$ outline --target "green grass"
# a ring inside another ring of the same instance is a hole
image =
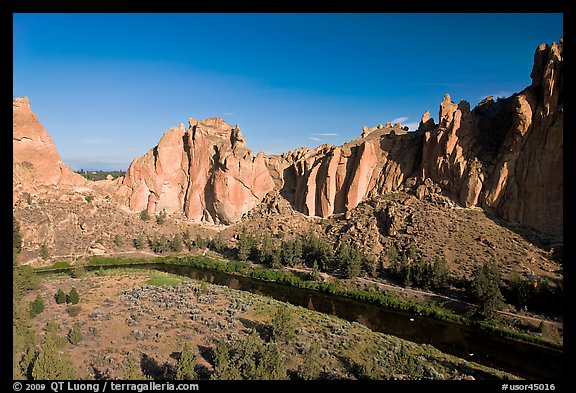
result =
[[[491,334],[546,346],[552,348],[561,349],[562,346],[545,340],[539,337],[507,329],[489,322],[476,322],[463,315],[456,314],[433,303],[402,299],[390,293],[347,289],[337,282],[319,282],[312,280],[305,280],[291,273],[257,266],[246,262],[230,261],[218,261],[206,256],[169,257],[141,258],[129,259],[92,257],[85,266],[124,266],[151,263],[183,265],[243,276],[266,281],[281,283],[295,287],[321,291],[328,294],[348,297],[357,300],[380,305],[389,309],[410,312],[415,314],[466,325],[485,331]],[[183,278],[179,282],[173,277],[159,275],[147,281],[151,285],[178,285]],[[55,270],[54,266],[35,270],[40,271]]]
[[[174,286],[178,285],[184,281],[186,280],[182,277],[162,274],[163,275],[157,275],[153,277],[146,281],[146,284],[156,286]]]

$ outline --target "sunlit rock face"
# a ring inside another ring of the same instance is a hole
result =
[[[20,97],[13,100],[13,200],[16,201],[24,192],[33,195],[43,192],[48,189],[60,188],[64,189],[85,184],[86,180],[81,176],[75,173],[63,163],[51,138],[32,110],[28,98]]]
[[[242,215],[252,209],[275,185],[265,165],[263,153],[255,156],[246,146],[246,142],[238,126],[233,127],[218,117],[203,120],[190,119],[188,129],[182,125],[168,130],[162,137],[157,146],[132,162],[115,196],[119,200],[135,211],[146,209],[152,213],[163,210],[171,213],[180,212],[193,221],[228,224],[238,221]]]
[[[551,45],[541,45],[536,49],[531,85],[520,93],[495,101],[489,96],[472,110],[468,102],[462,100],[456,105],[447,93],[440,104],[438,124],[425,112],[417,132],[407,132],[400,124],[363,128],[360,137],[341,146],[323,145],[313,150],[304,148],[280,155],[267,158],[267,164],[277,186],[295,209],[307,215],[323,217],[348,211],[370,196],[404,188],[416,187],[417,195],[424,196],[424,182],[433,183],[444,193],[465,207],[479,206],[494,213],[512,223],[526,226],[562,238],[563,234],[563,101],[562,96],[563,67],[562,42]]]

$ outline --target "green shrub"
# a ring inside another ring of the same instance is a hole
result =
[[[39,255],[43,258],[41,259],[47,260],[49,257],[49,253],[47,245],[45,241],[40,247],[39,251]]]
[[[45,306],[42,297],[38,294],[36,298],[34,301],[30,303],[29,308],[29,312],[30,316],[34,318],[35,317],[39,314],[44,311]]]
[[[55,295],[55,300],[57,304],[61,304],[66,303],[67,298],[65,293],[61,290],[63,289],[58,289],[57,293]]]
[[[118,247],[122,246],[124,243],[124,241],[120,234],[116,234],[114,238],[114,244]]]
[[[156,220],[157,224],[162,225],[166,221],[167,217],[167,212],[164,210],[163,210],[158,214],[156,216]]]
[[[145,248],[147,244],[147,240],[145,239],[143,235],[139,235],[138,237],[134,239],[134,247],[138,250],[144,249]]]
[[[79,305],[71,305],[67,306],[66,310],[69,316],[74,317],[78,316],[80,314],[81,310],[81,306]]]
[[[74,305],[78,303],[80,299],[77,291],[73,286],[70,291],[67,297],[67,303]]]
[[[149,212],[145,209],[140,212],[140,216],[141,220],[146,222],[150,220],[151,217],[150,216]]]
[[[82,341],[83,337],[80,324],[79,323],[75,323],[71,329],[69,331],[67,337],[70,343],[74,345],[77,345]]]

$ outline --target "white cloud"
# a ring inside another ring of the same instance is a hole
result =
[[[322,139],[315,137],[309,137],[308,139],[310,140],[319,142],[323,140]]]
[[[490,96],[493,96],[495,100],[499,98],[504,98],[508,97],[514,93],[507,91],[499,91],[499,92],[483,95],[478,97],[478,100],[479,102]]]
[[[420,122],[410,122],[412,123],[407,123],[403,125],[408,127],[410,131],[414,131],[418,129],[419,123]]]
[[[337,133],[315,133],[310,135],[317,136],[338,136],[341,134]]]
[[[408,120],[410,118],[406,117],[398,117],[398,118],[391,120],[392,124],[401,123],[402,123]]]

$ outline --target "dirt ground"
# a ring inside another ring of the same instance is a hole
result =
[[[182,282],[175,286],[159,286],[145,285],[149,278],[159,276],[164,279],[170,275],[158,272],[123,270],[97,275],[92,272],[81,278],[44,278],[40,289],[29,294],[23,301],[30,302],[40,293],[45,303],[45,310],[33,320],[33,328],[41,340],[48,320],[56,320],[61,335],[66,335],[74,323],[80,322],[84,339],[77,345],[67,344],[66,349],[70,354],[78,375],[83,379],[123,379],[129,357],[139,365],[145,374],[156,379],[171,378],[176,361],[185,342],[195,348],[197,369],[200,378],[208,378],[213,370],[212,357],[216,343],[223,341],[230,343],[248,335],[254,328],[264,341],[270,340],[270,323],[275,312],[283,303],[261,296],[179,277]],[[297,339],[278,344],[290,376],[295,377],[304,360],[306,350],[313,341],[321,343],[322,379],[357,379],[359,366],[368,359],[374,359],[380,378],[407,379],[477,379],[514,378],[510,375],[442,353],[428,345],[418,345],[395,337],[373,332],[364,326],[288,304],[291,311]],[[71,317],[66,310],[66,304],[56,304],[54,294],[60,289],[67,293],[74,286],[80,295],[80,315]],[[417,367],[417,372],[406,373],[393,362],[401,346],[408,349]]]

